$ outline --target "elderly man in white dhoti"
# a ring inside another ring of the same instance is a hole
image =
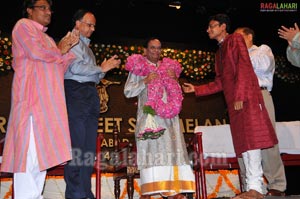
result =
[[[183,98],[181,89],[177,80],[182,70],[180,65],[177,61],[167,58],[160,59],[161,55],[161,42],[155,38],[151,38],[145,43],[144,50],[144,55],[135,54],[128,57],[125,68],[129,71],[128,78],[125,85],[124,91],[125,97],[138,97],[138,103],[137,120],[135,134],[137,146],[137,161],[140,172],[141,191],[142,193],[141,199],[150,199],[151,195],[161,194],[164,197],[176,199],[184,199],[187,197],[182,193],[193,193],[195,190],[195,179],[189,160],[183,135],[180,131],[179,118],[178,114],[180,113]]]

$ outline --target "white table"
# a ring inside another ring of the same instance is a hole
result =
[[[233,147],[232,138],[229,125],[227,123],[226,125],[206,126],[197,126],[193,132],[202,132],[202,139],[203,145],[204,157],[235,157],[235,152]],[[300,154],[300,121],[292,121],[288,122],[276,122],[276,130],[279,143],[280,152],[290,154]]]

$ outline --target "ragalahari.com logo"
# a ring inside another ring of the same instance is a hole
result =
[[[297,12],[298,4],[294,2],[280,2],[282,3],[276,2],[261,2],[260,5],[260,12]]]

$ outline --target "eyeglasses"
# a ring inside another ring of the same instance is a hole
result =
[[[51,12],[53,12],[51,8],[51,7],[43,5],[37,6],[39,5],[35,6],[32,6],[32,8],[37,8],[42,11],[46,11],[47,10]]]
[[[154,46],[150,46],[149,49],[152,50],[156,50],[160,51],[161,49],[161,47],[159,45],[158,47]]]
[[[214,27],[221,25],[218,23],[214,24],[212,24],[208,25],[208,29],[211,29],[216,28]]]
[[[95,30],[96,26],[97,25],[83,21],[80,21],[80,22],[85,24],[90,28],[92,28],[92,26]]]

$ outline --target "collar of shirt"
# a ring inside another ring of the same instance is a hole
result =
[[[89,45],[91,40],[88,38],[81,35],[80,36],[80,40],[87,45]]]
[[[30,20],[32,22],[35,27],[39,29],[43,32],[46,32],[48,28],[35,21],[31,19],[27,19]]]
[[[147,59],[147,62],[152,65],[157,66],[155,67],[159,66],[159,62],[161,61],[156,62],[158,63],[151,62],[151,61]]]
[[[249,48],[248,49],[249,53],[250,52],[257,49],[259,47],[255,45],[253,45]]]

